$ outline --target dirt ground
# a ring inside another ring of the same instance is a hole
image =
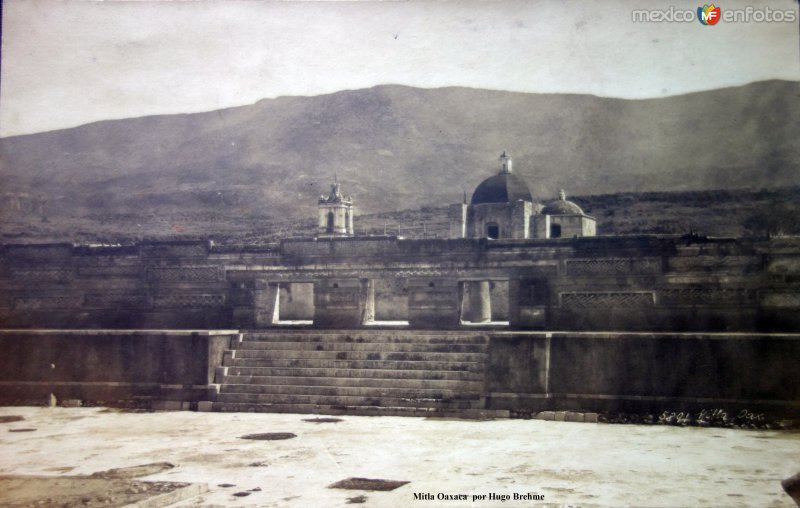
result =
[[[795,507],[793,501],[781,490],[780,481],[800,471],[800,434],[796,432],[575,423],[532,420],[440,420],[415,418],[342,416],[326,419],[308,415],[171,412],[131,413],[99,408],[54,408],[0,407],[0,506],[121,506],[150,499],[182,484],[205,484],[208,488],[172,505],[177,507],[258,506],[272,507],[347,506],[359,505],[379,507],[480,506],[620,506]],[[248,434],[274,434],[281,438],[243,439]]]
[[[54,476],[0,476],[0,502],[2,506],[10,508],[39,507],[80,507],[91,508],[115,506],[126,506],[161,497],[189,486],[187,483],[165,482],[143,482],[118,479],[95,478],[90,476]]]

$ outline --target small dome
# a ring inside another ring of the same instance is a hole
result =
[[[487,203],[511,203],[519,200],[528,201],[533,201],[532,196],[527,186],[523,180],[512,173],[500,173],[485,180],[478,186],[472,196],[471,205]]]
[[[546,215],[584,215],[583,210],[575,203],[567,200],[564,192],[562,189],[559,193],[559,199],[548,204],[542,209],[541,214]]]

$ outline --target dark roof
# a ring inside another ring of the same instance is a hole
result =
[[[527,186],[524,181],[513,173],[501,173],[486,179],[478,186],[472,196],[471,203],[473,205],[485,203],[511,203],[520,200],[533,202],[532,196]]]

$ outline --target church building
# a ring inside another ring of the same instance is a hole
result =
[[[525,239],[536,238],[546,239],[553,238],[568,238],[596,236],[596,219],[585,214],[577,204],[567,201],[563,189],[560,193],[559,198],[543,207],[535,202],[525,181],[513,172],[513,160],[504,150],[500,157],[500,168],[499,173],[486,179],[477,186],[468,205],[465,200],[460,204],[451,205],[448,212],[451,238]]]
[[[593,217],[586,215],[578,205],[566,199],[565,190],[560,190],[559,199],[546,205],[536,217],[534,221],[534,238],[571,238],[595,236],[596,232],[596,221]]]

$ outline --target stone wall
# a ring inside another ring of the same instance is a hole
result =
[[[487,394],[492,409],[508,409],[517,411],[570,410],[625,412],[697,411],[701,409],[722,408],[737,412],[746,409],[783,417],[800,416],[800,334],[741,334],[547,333],[492,333],[490,347],[490,364],[487,370]]]
[[[0,303],[0,321],[4,328],[23,327],[73,328],[191,328],[216,327],[228,321],[228,283],[223,265],[217,260],[209,260],[209,244],[202,242],[167,242],[139,245],[134,247],[92,248],[66,245],[5,246],[1,249],[3,269],[0,273],[0,284],[5,288],[5,296]]]
[[[596,221],[592,218],[579,215],[548,215],[549,223],[560,226],[560,237],[565,238],[592,236],[596,235]],[[550,238],[550,224],[544,224],[537,229],[537,232],[541,231],[545,234],[540,238]]]
[[[197,401],[213,401],[217,393],[214,384],[215,369],[222,363],[223,354],[239,334],[233,331],[193,332],[85,330],[75,331],[32,331],[0,331],[0,404],[46,404],[52,393],[57,401],[80,400],[83,404],[183,409],[196,408]]]
[[[470,330],[468,335],[474,339],[476,333],[488,337],[487,360],[483,372],[485,409],[530,413],[548,410],[557,410],[653,413],[721,408],[735,414],[744,409],[778,418],[800,418],[800,334],[715,333],[500,332]],[[191,331],[21,330],[0,332],[0,404],[46,404],[52,393],[60,403],[78,400],[85,405],[187,409],[198,407],[199,402],[216,400],[215,370],[221,366],[226,352],[241,336],[235,331]],[[368,332],[375,340],[395,341],[405,332],[380,329]],[[307,329],[301,332],[313,338],[329,332]],[[460,337],[452,332],[446,332],[450,340]],[[407,331],[409,339],[421,336]]]
[[[461,327],[464,284],[491,281],[491,323],[510,321],[510,329],[649,331],[797,331],[800,327],[800,239],[744,240],[646,236],[617,238],[607,237],[552,240],[401,240],[391,237],[348,238],[332,240],[287,240],[276,246],[216,247],[207,242],[155,242],[123,247],[87,247],[65,244],[0,246],[0,328],[95,328],[140,329],[256,328],[272,326],[280,321],[313,319],[316,327],[359,327],[372,320],[409,321],[411,327]]]
[[[469,238],[487,238],[489,224],[497,226],[498,238],[509,239],[526,239],[530,237],[530,223],[533,210],[533,203],[524,201],[517,201],[513,203],[485,203],[474,205],[452,205],[449,209],[449,215],[451,238],[460,238],[465,236]],[[465,220],[463,229],[465,234],[457,237],[459,212]]]

